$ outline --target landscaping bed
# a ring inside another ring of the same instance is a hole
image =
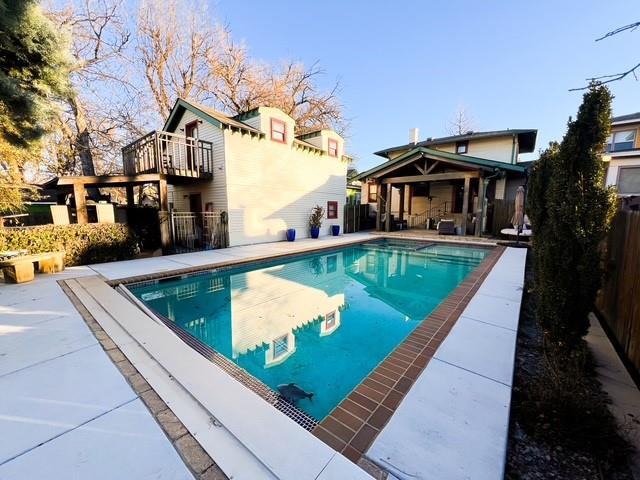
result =
[[[542,332],[535,319],[536,294],[533,290],[533,269],[530,257],[527,263],[525,289],[521,311],[518,337],[506,472],[504,477],[509,480],[524,479],[599,479],[624,480],[633,478],[629,469],[630,449],[607,406],[609,397],[602,391],[594,370],[592,357],[585,343],[571,356],[546,351]]]

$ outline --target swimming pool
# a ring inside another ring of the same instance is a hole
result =
[[[326,417],[403,339],[409,335],[486,256],[489,249],[409,241],[381,240],[319,252],[129,286],[130,291],[150,308],[174,323],[275,391],[279,391],[300,409],[318,421]]]

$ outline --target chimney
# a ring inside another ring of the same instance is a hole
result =
[[[417,128],[414,128],[410,129],[410,143],[416,144],[418,143],[419,133],[419,129]]]

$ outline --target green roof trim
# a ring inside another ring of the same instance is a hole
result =
[[[244,112],[242,112],[232,117],[234,119],[239,121],[243,121],[257,116],[259,115],[259,108],[261,107],[256,107],[252,109]]]
[[[322,130],[323,129],[318,129],[320,130],[317,130],[300,135],[297,135],[296,138],[301,140],[305,140],[309,138],[313,138],[318,136],[321,134]]]
[[[163,127],[163,131],[174,132],[181,119],[184,112],[189,111],[195,115],[202,118],[220,129],[227,126],[263,136],[265,134],[250,126],[229,117],[208,107],[191,102],[179,97]]]
[[[385,162],[362,173],[353,178],[352,180],[363,180],[374,175],[381,170],[386,169],[405,160],[410,157],[418,154],[429,155],[445,162],[448,160],[467,164],[471,167],[479,167],[488,170],[493,170],[497,169],[517,173],[525,173],[525,167],[508,163],[487,159],[462,155],[424,147],[417,147],[389,161]]]

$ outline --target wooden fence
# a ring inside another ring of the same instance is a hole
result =
[[[346,204],[344,207],[344,224],[343,229],[344,233],[353,233],[365,229],[372,228],[371,221],[369,217],[369,204]]]
[[[492,214],[491,225],[488,225],[488,230],[494,235],[498,236],[503,228],[511,228],[512,226],[511,221],[515,212],[515,201],[499,200],[494,200]]]
[[[602,317],[608,328],[617,341],[619,349],[625,356],[629,364],[635,368],[636,373],[640,372],[640,212],[621,212],[617,213],[605,243],[606,253],[606,269],[605,280],[597,298],[596,305]]]

